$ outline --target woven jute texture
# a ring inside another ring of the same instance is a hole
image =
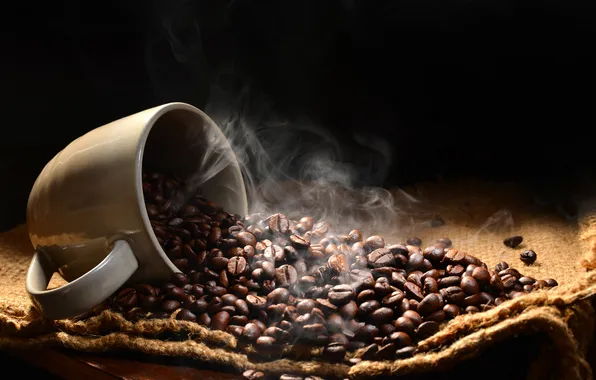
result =
[[[413,223],[409,229],[393,231],[389,242],[402,240],[416,234],[429,243],[442,236],[449,236],[458,248],[479,257],[491,267],[500,261],[507,261],[526,275],[540,279],[555,278],[561,285],[548,291],[540,291],[517,298],[487,312],[460,316],[444,325],[440,332],[419,344],[419,353],[412,358],[390,362],[361,362],[356,365],[330,364],[318,359],[316,349],[299,347],[286,351],[287,356],[256,360],[250,352],[237,350],[237,340],[227,333],[213,331],[189,322],[170,320],[147,320],[133,323],[110,311],[104,311],[88,319],[51,321],[41,318],[33,308],[24,288],[25,275],[32,253],[26,227],[22,226],[0,235],[0,348],[26,348],[35,345],[57,346],[95,352],[126,349],[157,355],[187,357],[240,370],[257,369],[274,374],[288,373],[357,378],[367,378],[382,375],[399,375],[448,370],[458,363],[483,355],[495,346],[527,337],[540,337],[542,343],[538,353],[527,365],[527,378],[578,379],[592,379],[592,371],[585,358],[592,343],[596,315],[590,301],[596,290],[596,274],[590,270],[596,266],[596,208],[589,202],[583,203],[578,220],[567,220],[551,210],[533,205],[532,196],[514,185],[468,182],[420,185],[407,190],[426,211],[411,210],[412,220],[427,212],[439,215],[445,224]],[[539,254],[535,265],[525,267],[519,260],[519,253],[524,249],[533,249]],[[514,234],[523,235],[524,243],[516,249],[505,248],[502,238]],[[60,278],[54,278],[50,286],[59,286],[62,282]],[[501,360],[507,360],[507,352],[503,352]]]

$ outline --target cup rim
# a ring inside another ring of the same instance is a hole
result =
[[[205,113],[199,109],[189,104],[180,102],[171,102],[158,107],[158,108],[145,124],[137,144],[135,162],[135,168],[134,172],[135,178],[135,189],[137,202],[144,228],[148,233],[149,238],[156,248],[158,253],[173,273],[180,271],[167,256],[165,252],[159,243],[151,225],[145,204],[142,184],[143,164],[143,160],[146,143],[150,132],[155,124],[162,116],[168,112],[176,110],[184,110],[189,111],[195,114],[205,122],[212,125],[218,135],[222,138],[225,143],[229,144],[223,133],[214,121]],[[245,214],[247,213],[248,203],[246,189],[237,158],[234,154],[232,162],[235,175],[241,185],[240,194],[244,202],[243,209]]]

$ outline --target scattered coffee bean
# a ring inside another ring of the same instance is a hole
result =
[[[503,240],[504,245],[510,248],[515,248],[521,244],[523,240],[523,237],[521,236],[512,236],[507,238]]]
[[[535,262],[537,258],[537,254],[532,250],[526,250],[520,254],[520,259],[523,263],[527,265],[531,265]]]

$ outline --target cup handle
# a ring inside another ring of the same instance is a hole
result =
[[[128,242],[124,240],[116,240],[110,252],[105,259],[92,269],[80,277],[58,288],[46,290],[50,280],[56,269],[42,250],[37,249],[30,264],[26,278],[26,288],[33,302],[39,311],[46,317],[50,319],[59,319],[72,317],[88,311],[105,300],[126,282],[138,267],[138,262]]]

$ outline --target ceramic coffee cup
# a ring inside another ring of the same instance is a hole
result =
[[[73,141],[47,164],[37,179],[30,194],[27,210],[27,220],[30,238],[36,250],[26,277],[26,288],[34,304],[46,318],[57,319],[70,317],[86,312],[106,299],[125,283],[161,281],[170,277],[177,269],[162,250],[152,230],[144,202],[142,183],[142,165],[198,182],[205,197],[217,203],[230,213],[247,215],[247,200],[243,179],[235,155],[225,137],[217,126],[206,114],[192,106],[182,103],[170,103],[140,112],[95,129]],[[54,272],[58,272],[69,283],[54,289],[46,289]]]

